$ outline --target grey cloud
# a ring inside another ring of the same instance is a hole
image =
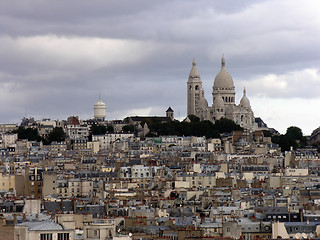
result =
[[[235,0],[221,1],[123,1],[78,1],[49,1],[27,0],[16,2],[3,0],[0,4],[0,28],[2,29],[0,51],[0,86],[7,91],[1,99],[0,106],[2,110],[0,121],[8,121],[19,118],[27,108],[30,115],[61,118],[73,114],[84,116],[92,116],[92,108],[100,90],[107,105],[108,115],[116,118],[131,109],[140,109],[152,107],[156,110],[170,106],[181,116],[186,113],[186,82],[191,66],[192,58],[196,57],[207,99],[210,105],[213,80],[220,69],[220,59],[224,52],[227,62],[227,68],[233,77],[240,96],[244,84],[252,96],[279,97],[277,98],[309,97],[309,91],[314,98],[319,85],[317,81],[295,80],[285,94],[280,90],[269,88],[262,89],[255,81],[270,73],[282,77],[291,71],[301,72],[305,69],[319,69],[320,61],[319,51],[320,31],[317,27],[320,20],[316,11],[308,6],[317,1],[307,1],[299,8],[300,1],[239,1]],[[93,38],[123,40],[142,44],[130,51],[104,51],[97,51],[98,59],[87,54],[91,51],[90,44]],[[52,36],[69,40],[65,52],[53,45],[51,49],[35,45],[27,49],[20,45],[13,45],[12,41],[23,38],[31,38]],[[72,41],[84,39],[88,42],[72,52]],[[309,83],[301,87],[301,81]]]

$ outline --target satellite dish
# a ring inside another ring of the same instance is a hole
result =
[[[308,237],[306,233],[302,233],[301,236],[302,234],[302,238],[307,239]]]

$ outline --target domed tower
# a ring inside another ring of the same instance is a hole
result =
[[[100,98],[94,105],[94,118],[99,121],[104,121],[106,117],[106,105]]]
[[[247,96],[246,95],[246,89],[244,88],[243,92],[243,96],[240,101],[240,104],[235,108],[234,117],[235,117],[234,121],[242,127],[246,129],[254,129],[255,127],[255,119],[254,114],[251,108],[250,102]]]
[[[243,92],[243,96],[240,101],[240,107],[242,107],[248,110],[251,110],[251,107],[250,102],[247,96],[246,95],[246,89],[244,88]]]
[[[232,77],[231,76],[227,71],[225,67],[225,61],[224,57],[222,57],[221,64],[221,69],[220,71],[215,78],[213,86],[213,93],[212,91],[213,99],[213,103],[215,102],[215,98],[219,95],[221,95],[222,99],[226,106],[234,106],[235,104],[235,88]]]
[[[213,112],[212,121],[215,122],[215,121],[220,119],[224,117],[225,117],[225,104],[219,92],[218,92],[213,100],[213,108],[212,106]]]
[[[200,78],[200,75],[197,68],[195,59],[193,59],[192,67],[189,76],[187,84],[187,115],[195,115],[199,117],[199,110],[201,109],[204,96],[204,92],[202,88],[202,82]]]

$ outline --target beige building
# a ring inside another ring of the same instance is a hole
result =
[[[67,214],[56,214],[55,217],[55,221],[59,224],[61,224],[64,228],[69,229],[83,229],[84,226],[89,224],[92,223],[93,219],[92,214],[73,214],[69,213]]]
[[[84,234],[83,238],[84,240],[103,239],[109,239],[113,238],[116,234],[116,230],[115,221],[112,219],[99,219],[88,225],[84,226]]]
[[[15,144],[18,139],[18,134],[16,133],[8,133],[4,134],[1,134],[2,142],[4,148],[6,148],[14,144]]]
[[[93,135],[92,137],[92,141],[95,142],[99,142],[99,148],[102,149],[106,149],[112,147],[116,141],[123,140],[127,140],[134,137],[134,134],[132,133],[107,133],[109,134],[101,135]]]
[[[16,193],[16,195],[23,195],[24,193],[25,177],[22,175],[12,175],[0,173],[0,191],[11,191]]]
[[[13,131],[18,129],[18,124],[0,124],[0,132],[1,132],[5,133]]]
[[[67,143],[65,142],[52,142],[51,145],[51,152],[54,153],[64,153],[67,149]]]
[[[81,196],[92,196],[93,194],[93,182],[90,180],[74,179],[70,179],[68,182],[68,197]]]
[[[301,169],[295,168],[286,168],[285,171],[285,176],[308,176],[309,172],[308,173],[308,169],[303,169],[299,168]]]
[[[43,186],[42,197],[48,196],[49,195],[53,195],[57,193],[57,176],[56,172],[51,172],[45,171],[47,172],[43,172]]]
[[[87,142],[87,149],[92,151],[92,153],[98,153],[100,149],[99,146],[99,142]]]
[[[181,176],[177,176],[175,184],[176,184],[177,188],[182,188],[180,187],[189,188],[199,188],[212,187],[216,185],[216,176],[212,174],[204,174],[198,173],[200,174],[194,173],[196,174],[182,174]]]
[[[34,240],[38,239],[45,240],[71,240],[75,239],[75,231],[73,230],[64,229],[61,225],[56,223],[52,221],[32,221],[30,222],[24,222],[20,224],[15,225],[14,230],[14,240]]]

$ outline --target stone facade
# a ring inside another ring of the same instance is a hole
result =
[[[249,100],[246,95],[246,91],[245,88],[239,105],[235,105],[235,88],[232,77],[226,70],[224,56],[221,61],[221,69],[214,81],[212,94],[213,98],[213,102],[211,106],[209,106],[207,101],[204,96],[204,91],[202,87],[202,82],[194,59],[193,62],[189,77],[187,84],[187,115],[194,115],[200,118],[200,120],[209,120],[213,122],[222,118],[227,118],[232,120],[238,124],[243,128],[253,130],[257,128],[253,111],[252,111]]]

